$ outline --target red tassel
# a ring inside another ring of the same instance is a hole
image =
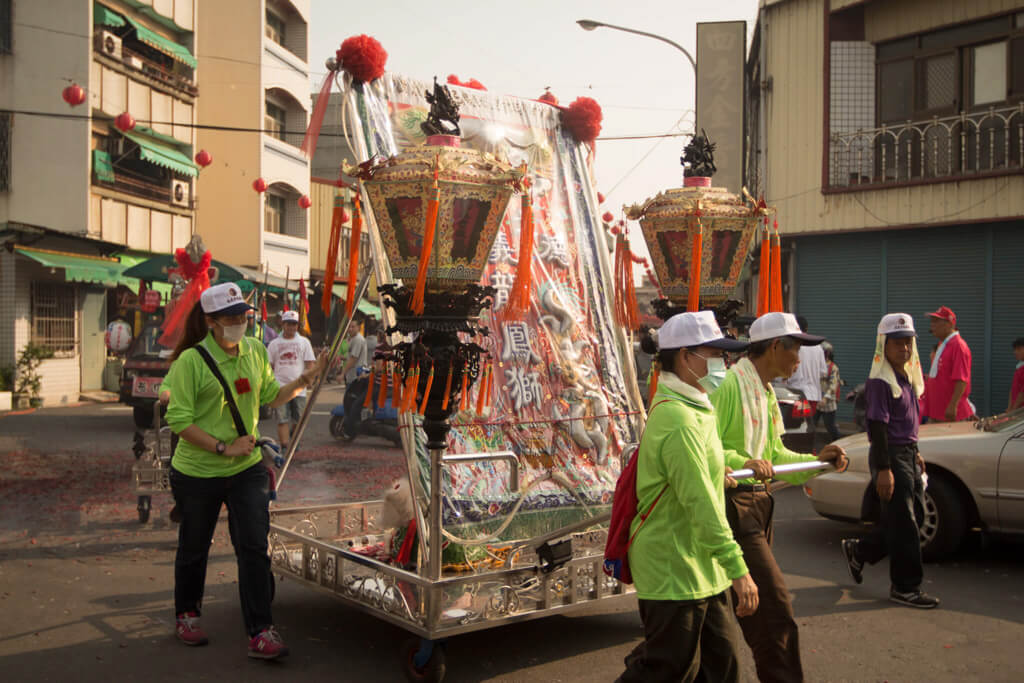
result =
[[[660,365],[656,362],[652,364],[651,373],[649,379],[649,385],[648,406],[654,405],[653,404],[654,397],[657,391],[660,374]]]
[[[615,322],[621,326],[625,326],[623,298],[624,297],[623,286],[622,270],[624,258],[624,241],[620,235],[616,239],[613,271],[614,287],[614,294],[613,305]]]
[[[370,373],[367,387],[367,391],[363,405],[364,408],[370,408],[372,405],[372,397],[374,385],[374,371],[372,368]]]
[[[453,379],[453,364],[450,363],[444,390],[444,393],[442,405],[442,411],[447,410]]]
[[[434,371],[433,363],[432,363],[425,388],[422,401],[418,411],[421,416],[425,415],[425,410],[428,402],[429,396],[431,392],[435,374]]]
[[[462,379],[461,394],[460,407],[460,411],[465,411],[468,407],[468,368],[464,368]]]
[[[696,212],[696,231],[694,237],[690,269],[690,275],[687,310],[691,312],[699,311],[699,304],[702,275],[701,271],[702,265],[702,249],[703,227],[701,221],[701,211]]]
[[[488,375],[487,389],[485,402],[487,407],[489,408],[493,405],[492,401],[493,395],[495,369],[492,362],[490,367],[490,371]]]
[[[386,404],[386,395],[388,378],[389,374],[387,365],[383,365],[380,380],[380,386],[378,394],[377,403],[377,408],[384,408]]]
[[[410,370],[405,382],[403,390],[403,403],[401,412],[406,413],[412,411],[416,404],[416,396],[419,377],[419,368],[418,364],[414,369]]]
[[[302,143],[300,149],[307,158],[312,158],[316,148],[318,139],[327,110],[331,89],[336,72],[332,71],[327,73],[323,82]]]
[[[435,236],[436,225],[439,211],[440,190],[438,184],[438,170],[437,161],[435,161],[433,186],[434,196],[428,202],[426,214],[423,239],[414,292],[410,304],[411,311],[418,316],[424,312],[425,282]]]
[[[767,216],[764,219],[763,233],[761,247],[757,315],[760,316],[769,312],[770,296],[770,261],[771,243]]]
[[[771,291],[770,312],[784,312],[783,304],[781,274],[781,242],[778,230],[778,224],[776,220],[774,223],[775,233],[772,247],[771,280]]]
[[[357,285],[359,253],[361,240],[361,232],[363,220],[361,211],[359,190],[358,186],[354,196],[354,207],[350,239],[349,262],[349,269],[347,285],[348,289],[346,300],[346,316],[351,317],[355,303],[356,289]]]
[[[476,407],[476,415],[483,415],[485,405],[487,389],[487,384],[490,374],[490,368],[489,365],[485,367],[482,380],[479,385]]]
[[[529,309],[532,284],[532,256],[534,248],[534,227],[532,207],[532,198],[528,188],[524,193],[522,198],[520,242],[520,250],[517,270],[504,315],[508,318],[525,315]]]
[[[343,197],[340,193],[335,195],[332,217],[323,291],[321,302],[321,307],[325,317],[329,317],[332,299],[332,290],[336,274],[338,252],[342,226],[345,216],[345,211],[343,205]]]

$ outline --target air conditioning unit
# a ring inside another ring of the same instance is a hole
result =
[[[96,33],[96,42],[95,49],[102,54],[110,58],[120,61],[122,60],[122,38],[106,30],[101,30]]]
[[[190,181],[175,179],[171,179],[171,204],[178,206],[187,207],[190,205],[191,185]]]

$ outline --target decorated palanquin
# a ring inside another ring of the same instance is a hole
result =
[[[453,145],[429,144],[421,124],[428,119],[430,83],[389,74],[346,93],[346,123],[364,163],[361,171],[377,229],[371,232],[380,280],[410,284],[417,278],[424,233],[424,215],[431,197],[439,198],[437,230],[451,232],[435,239],[426,275],[434,287],[459,292],[471,284],[494,288],[493,304],[482,312],[478,323],[489,331],[472,339],[485,350],[494,378],[476,382],[462,410],[452,415],[449,454],[512,451],[518,458],[518,491],[510,487],[509,464],[498,460],[446,465],[443,480],[445,562],[456,565],[487,557],[501,542],[535,537],[608,510],[625,448],[638,440],[642,406],[633,369],[632,351],[612,315],[611,250],[601,224],[588,149],[561,127],[558,109],[545,103],[455,87],[450,89],[461,116],[461,140]],[[522,256],[523,197],[533,215],[532,282],[525,311],[508,307]],[[420,473],[413,490],[424,507],[429,499],[430,461],[422,428],[403,429],[411,471]],[[527,174],[520,184],[514,177],[518,170]],[[467,281],[482,269],[479,281]],[[436,170],[438,191],[430,177]]]

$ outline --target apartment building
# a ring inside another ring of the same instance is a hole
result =
[[[826,335],[835,343],[837,360],[850,387],[864,380],[870,367],[877,321],[884,312],[899,311],[914,315],[924,365],[935,340],[929,337],[925,313],[946,304],[958,314],[960,332],[974,353],[971,399],[982,416],[1004,411],[1014,369],[1011,342],[1024,334],[1024,312],[1017,289],[1024,245],[1024,6],[1014,0],[762,0],[747,65],[747,186],[778,207],[785,255],[784,272],[789,309],[808,317],[811,331]]]
[[[103,334],[108,319],[116,314],[121,297],[139,284],[120,275],[127,266],[154,253],[167,253],[185,244],[193,232],[195,213],[194,121],[199,91],[195,56],[197,0],[3,0],[0,7],[0,127],[0,365],[11,366],[29,341],[49,347],[57,355],[43,364],[42,396],[48,405],[78,401],[80,393],[101,388],[106,356]],[[73,108],[61,99],[62,90],[73,82],[85,90],[86,100]],[[137,121],[134,127],[121,131],[113,121],[125,111]]]
[[[199,145],[214,157],[199,183],[203,198],[198,218],[198,230],[216,258],[282,277],[309,277],[310,261],[309,212],[298,204],[301,197],[310,195],[310,162],[299,149],[307,125],[309,109],[308,27],[310,12],[310,0],[219,0],[205,3],[198,19],[200,29],[197,56],[207,87],[200,114]],[[253,181],[261,177],[268,188],[262,193],[253,190]]]

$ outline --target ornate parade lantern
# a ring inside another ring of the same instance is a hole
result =
[[[459,110],[446,86],[438,85],[435,78],[434,92],[426,94],[432,110],[421,127],[428,137],[425,145],[384,160],[372,160],[346,172],[362,179],[394,277],[408,284],[383,284],[379,289],[387,306],[395,310],[396,324],[387,332],[413,335],[412,341],[396,344],[386,360],[394,364],[400,377],[401,397],[395,399],[405,411],[421,413],[432,461],[432,492],[440,492],[441,459],[447,446],[450,416],[466,404],[467,391],[481,375],[483,348],[470,339],[488,332],[478,324],[480,311],[491,304],[495,289],[478,285],[512,193],[520,189],[526,170],[470,148],[460,148]],[[431,573],[440,576],[440,543],[432,540],[439,537],[440,514],[431,514]]]
[[[770,211],[761,203],[753,203],[723,188],[711,187],[711,177],[716,170],[712,154],[714,146],[704,135],[696,135],[686,147],[681,161],[684,167],[684,187],[667,190],[641,204],[625,208],[627,217],[639,221],[664,297],[651,303],[655,313],[664,321],[676,313],[708,307],[716,307],[716,313],[738,308],[740,303],[726,301],[737,284],[759,223]]]

